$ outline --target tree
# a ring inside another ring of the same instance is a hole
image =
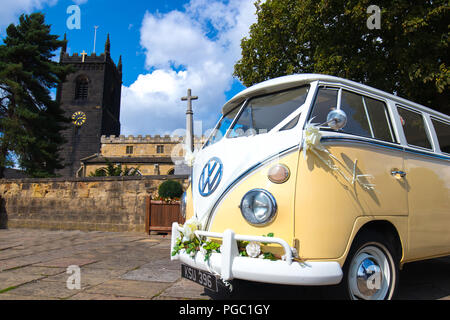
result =
[[[139,171],[139,167],[135,168],[128,168],[126,165],[123,169],[121,164],[119,164],[115,165],[108,160],[106,158],[107,165],[106,167],[102,167],[97,169],[93,172],[92,172],[88,175],[92,177],[111,176],[135,176],[140,175]]]
[[[337,76],[363,83],[385,91],[394,93],[449,115],[449,86],[450,82],[449,59],[449,31],[450,11],[447,2],[443,0],[413,1],[404,0],[390,1],[376,1],[381,10],[381,29],[369,29],[367,22],[372,13],[367,13],[367,8],[374,3],[368,0],[335,1],[321,0],[268,0],[263,3],[259,0],[255,3],[257,10],[258,21],[250,27],[249,36],[241,40],[242,58],[236,63],[234,74],[247,86],[275,77],[296,73],[319,73]]]
[[[169,180],[162,182],[158,189],[159,196],[164,199],[174,199],[179,198],[181,197],[183,193],[183,189],[181,183],[175,180]]]
[[[58,36],[50,34],[50,25],[45,24],[44,15],[40,13],[34,13],[30,15],[22,15],[17,26],[11,24],[7,29],[7,35],[0,47],[0,179],[3,173],[11,153],[15,153],[19,164],[27,174],[33,177],[45,177],[55,175],[55,170],[62,168],[61,161],[58,155],[59,147],[64,141],[60,133],[64,128],[64,124],[69,122],[59,104],[52,99],[50,90],[63,82],[67,74],[73,70],[71,66],[63,66],[52,60],[57,49],[65,45],[65,41],[58,40]]]

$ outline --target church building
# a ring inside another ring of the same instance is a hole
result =
[[[176,169],[181,169],[183,158],[185,152],[183,148],[185,144],[184,137],[164,135],[128,136],[122,135],[118,137],[114,136],[101,136],[101,150],[100,154],[96,154],[80,160],[82,168],[79,172],[77,176],[89,176],[94,173],[96,169],[107,167],[108,162],[116,165],[119,164],[130,169],[137,169],[139,175],[171,175],[178,174]],[[200,148],[206,141],[206,136],[194,136],[194,148]]]
[[[62,132],[66,142],[61,148],[60,156],[63,160],[64,168],[56,172],[62,177],[82,177],[89,176],[97,169],[106,167],[108,163],[119,164],[125,167],[137,169],[139,175],[172,175],[176,173],[175,167],[178,160],[183,158],[182,146],[184,137],[154,136],[124,136],[120,134],[120,112],[122,77],[122,58],[115,64],[110,55],[111,44],[109,33],[105,45],[105,51],[99,55],[85,53],[69,55],[66,51],[66,47],[62,48],[60,58],[60,64],[71,64],[75,70],[58,89],[57,98],[66,116],[72,120],[68,128]],[[205,137],[194,137],[194,144],[199,148],[205,141]],[[193,112],[189,110],[191,118]]]

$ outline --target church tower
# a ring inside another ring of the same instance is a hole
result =
[[[75,71],[67,77],[65,82],[58,89],[57,98],[67,117],[72,120],[67,129],[62,132],[66,142],[61,148],[60,156],[63,160],[64,168],[57,173],[65,177],[75,177],[81,165],[80,160],[100,152],[101,142],[101,136],[120,135],[120,108],[122,77],[122,60],[120,56],[117,67],[110,56],[110,40],[108,34],[105,46],[105,52],[98,56],[94,53],[88,55],[83,51],[80,55],[76,53],[72,55],[66,54],[66,46],[61,49],[60,64],[72,64]]]

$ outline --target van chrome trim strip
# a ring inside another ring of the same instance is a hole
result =
[[[429,152],[424,152],[406,147],[405,150],[405,152],[416,154],[424,156],[426,156],[443,160],[450,160],[450,157],[448,156],[436,154],[428,153]]]
[[[242,180],[242,179],[272,160],[277,157],[286,155],[299,149],[300,145],[295,145],[268,157],[264,160],[258,163],[251,167],[240,175],[227,186],[215,203],[210,212],[205,226],[205,230],[209,230],[210,224],[214,215],[218,205],[222,201],[225,196],[236,184]]]
[[[397,146],[379,141],[372,141],[361,139],[350,137],[334,137],[328,136],[326,137],[322,137],[322,141],[326,142],[327,141],[341,141],[357,143],[363,143],[375,145],[381,147],[397,150],[420,155],[439,159],[444,160],[450,160],[450,157],[448,156],[421,151],[408,147],[400,146],[402,145]]]
[[[326,136],[321,138],[321,141],[325,142],[330,141],[344,141],[342,142],[364,143],[376,145],[382,147],[388,148],[400,151],[404,151],[404,147],[400,145],[397,146],[392,144],[384,143],[380,141],[370,141],[368,140],[351,137],[342,137],[330,136]]]

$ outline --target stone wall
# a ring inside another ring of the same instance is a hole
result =
[[[0,227],[19,228],[42,228],[58,230],[111,231],[128,231],[141,232],[145,231],[146,197],[150,195],[156,197],[158,187],[168,176],[139,176],[137,177],[104,177],[33,179],[22,179],[0,180]],[[187,182],[187,176],[171,176],[170,179],[179,180],[184,186]]]

